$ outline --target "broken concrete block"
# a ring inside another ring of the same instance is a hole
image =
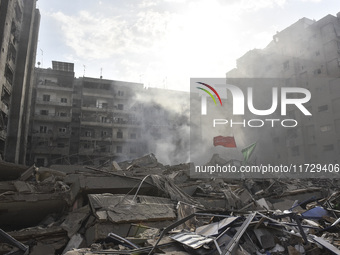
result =
[[[72,237],[65,248],[62,254],[64,254],[69,251],[76,248],[79,248],[82,243],[84,240],[82,236],[78,233],[73,236]]]

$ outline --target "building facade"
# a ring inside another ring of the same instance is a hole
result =
[[[271,156],[267,161],[274,163],[339,163],[340,149],[340,12],[336,16],[328,15],[317,21],[304,18],[273,36],[273,40],[264,50],[253,49],[237,60],[237,68],[227,73],[227,81],[232,82],[240,78],[251,80],[268,79],[270,78],[284,80],[284,84],[278,86],[307,88],[311,93],[312,99],[304,105],[312,114],[312,116],[305,116],[295,107],[288,110],[287,117],[298,120],[299,125],[295,128],[274,128],[269,131],[265,142],[270,146]]]
[[[159,149],[155,144],[161,141],[170,145],[168,138],[169,131],[174,130],[174,125],[179,125],[175,120],[181,121],[174,112],[170,111],[164,103],[166,97],[173,98],[179,98],[178,93],[155,89],[144,89],[143,84],[128,82],[85,77],[75,78],[73,64],[69,63],[53,61],[50,69],[37,68],[32,100],[31,119],[27,158],[27,163],[42,166],[53,164],[73,164],[102,165],[113,160],[121,161],[138,157]],[[151,98],[158,98],[161,102],[154,102]]]
[[[1,91],[0,110],[0,154],[2,159],[11,162],[25,164],[26,148],[29,122],[32,86],[34,75],[34,69],[40,19],[39,11],[36,8],[36,0],[2,0],[0,3],[0,60],[0,87]]]

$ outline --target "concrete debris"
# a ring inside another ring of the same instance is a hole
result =
[[[26,167],[0,162],[0,254],[61,254],[72,255],[89,254],[199,254],[312,254],[340,254],[340,190],[338,180],[303,179],[196,179],[189,176],[190,164],[167,166],[160,164],[154,155],[150,154],[134,160],[122,162],[108,161],[106,165],[94,166],[53,165],[48,168]],[[231,164],[215,154],[212,160],[224,164]]]

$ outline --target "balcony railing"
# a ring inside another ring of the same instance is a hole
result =
[[[34,120],[52,121],[71,122],[71,114],[67,114],[66,116],[61,116],[57,114],[50,114],[46,115],[42,114],[36,114],[38,113],[34,114]]]
[[[65,102],[55,101],[46,101],[42,99],[36,99],[36,104],[50,105],[61,106],[70,107],[72,106],[71,102],[63,103]]]

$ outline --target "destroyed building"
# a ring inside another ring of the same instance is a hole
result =
[[[262,180],[194,179],[189,176],[190,164],[166,166],[161,164],[153,154],[132,160],[113,164],[107,167],[101,167],[70,165],[53,165],[49,168],[43,167],[25,167],[8,163],[1,163],[0,184],[0,254],[64,254],[68,255],[131,254],[260,254],[340,254],[339,217],[340,193],[338,179],[312,179],[308,180],[270,179]]]
[[[340,12],[336,16],[328,15],[317,21],[303,18],[273,36],[273,40],[263,49],[255,49],[248,52],[237,60],[237,68],[227,73],[227,82],[234,84],[255,84],[268,82],[272,79],[278,79],[276,87],[299,87],[308,89],[311,93],[312,99],[304,105],[313,116],[305,116],[296,107],[288,110],[286,118],[295,119],[300,123],[296,128],[286,129],[278,127],[267,132],[263,149],[271,145],[271,163],[339,163],[340,143],[340,47],[339,39],[340,35]],[[270,98],[270,88],[266,93]]]
[[[0,57],[0,88],[1,92],[0,105],[0,157],[7,161],[26,164],[26,147],[28,131],[29,115],[31,100],[31,93],[34,76],[35,59],[38,37],[40,18],[39,10],[36,9],[36,0],[5,0],[0,2],[0,48],[1,52]]]
[[[27,161],[38,166],[44,166],[52,164],[75,164],[102,165],[113,160],[125,160],[137,157],[149,152],[157,153],[161,149],[167,149],[166,153],[172,160],[179,156],[184,151],[188,151],[188,139],[189,93],[152,88],[144,89],[143,84],[137,83],[93,78],[87,77],[75,78],[73,63],[53,61],[51,69],[36,68],[36,76],[32,98],[32,111]],[[186,161],[188,156],[176,160],[180,162]]]

